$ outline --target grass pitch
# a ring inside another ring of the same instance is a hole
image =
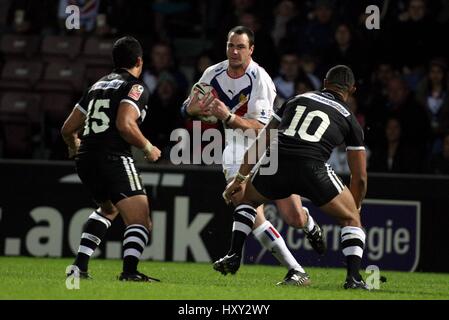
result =
[[[381,284],[381,289],[369,292],[344,290],[342,286],[345,274],[345,269],[305,268],[312,278],[312,285],[308,287],[281,287],[274,285],[284,277],[286,270],[282,267],[243,265],[236,275],[223,276],[213,270],[211,264],[199,263],[151,262],[140,262],[139,271],[160,279],[160,283],[126,283],[116,280],[121,268],[121,260],[105,260],[93,259],[90,263],[90,270],[93,280],[81,280],[79,290],[68,290],[66,286],[65,269],[74,260],[66,259],[12,257],[0,257],[0,299],[45,299],[49,300],[60,299],[77,300],[82,299],[169,300],[305,300],[341,299],[398,300],[430,299],[434,300],[449,299],[449,274],[390,272],[382,272],[388,279],[386,283]]]

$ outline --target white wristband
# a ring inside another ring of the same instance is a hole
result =
[[[144,154],[148,154],[151,153],[152,149],[153,149],[153,145],[149,142],[145,145],[145,147],[140,150],[142,150]]]
[[[246,176],[242,174],[239,172],[238,171],[236,178],[235,177],[236,181],[237,181],[241,184],[245,183],[249,178],[250,176],[250,174],[246,175]]]
[[[233,113],[229,113],[228,117],[224,120],[225,124],[229,124],[233,122],[235,119],[236,115]]]

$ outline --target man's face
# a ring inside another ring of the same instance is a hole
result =
[[[414,21],[418,21],[422,19],[425,15],[426,7],[424,1],[420,0],[412,0],[409,5],[409,12],[410,18]]]
[[[387,122],[386,129],[386,135],[387,141],[392,142],[394,142],[399,141],[401,134],[401,127],[399,122],[395,119],[391,119]]]
[[[250,60],[254,47],[249,45],[249,37],[245,34],[241,34],[231,33],[228,39],[227,46],[227,57],[229,61],[229,66],[232,68],[246,67]]]
[[[388,89],[387,89],[389,101],[395,105],[401,105],[406,101],[408,93],[408,90],[404,82],[398,79],[392,79],[388,84]]]
[[[172,58],[171,54],[171,50],[169,47],[162,45],[156,45],[152,50],[151,57],[153,66],[158,70],[163,70],[168,68],[171,66]]]
[[[299,65],[299,60],[297,56],[293,54],[286,54],[282,56],[281,61],[281,70],[282,74],[288,78],[288,80],[294,80],[296,77],[298,73]]]

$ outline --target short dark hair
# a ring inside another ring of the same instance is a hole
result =
[[[237,26],[233,28],[228,32],[227,38],[228,40],[231,34],[231,33],[235,33],[239,35],[244,34],[246,34],[249,40],[249,45],[250,47],[254,45],[255,39],[254,32],[250,29],[244,26]]]
[[[115,68],[126,68],[128,69],[134,67],[137,63],[137,58],[143,56],[143,51],[141,46],[139,42],[133,37],[129,36],[125,36],[117,40],[114,44],[112,51],[112,55],[113,63]]]
[[[345,65],[338,65],[331,68],[327,73],[325,78],[328,84],[336,87],[341,90],[345,91],[349,91],[349,89],[355,85],[355,78],[351,68]]]

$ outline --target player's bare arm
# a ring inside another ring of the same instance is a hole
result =
[[[245,153],[244,158],[237,175],[228,185],[223,193],[223,197],[226,203],[231,203],[231,198],[235,193],[239,192],[244,188],[244,184],[249,180],[251,172],[256,163],[260,160],[258,155],[263,155],[268,147],[270,143],[271,129],[277,129],[280,123],[279,120],[274,117],[272,117],[270,121],[260,132],[256,140]],[[249,163],[249,154],[255,154],[257,158],[255,162]],[[261,146],[258,142],[262,136],[266,136],[265,137],[266,144]],[[257,148],[260,147],[265,148],[265,150],[257,152]]]
[[[76,155],[77,152],[80,145],[80,140],[78,137],[78,133],[82,128],[84,124],[86,117],[79,109],[75,107],[69,116],[64,123],[63,128],[62,126],[61,133],[64,141],[68,147],[69,159]]]
[[[350,183],[350,190],[354,198],[356,205],[360,209],[362,202],[365,197],[367,188],[367,182],[366,159],[366,150],[347,150],[347,159],[351,174]]]
[[[233,129],[244,129],[242,130],[251,129],[262,129],[265,125],[255,119],[246,119],[234,114],[230,112],[228,107],[219,99],[215,98],[207,102],[209,103],[205,106],[210,109],[212,115],[225,122],[227,126]]]
[[[161,154],[161,152],[157,147],[152,145],[144,136],[140,130],[136,121],[138,119],[139,115],[137,111],[134,106],[126,102],[122,102],[119,107],[117,115],[116,126],[124,140],[143,151],[148,161],[153,162],[158,160]]]

